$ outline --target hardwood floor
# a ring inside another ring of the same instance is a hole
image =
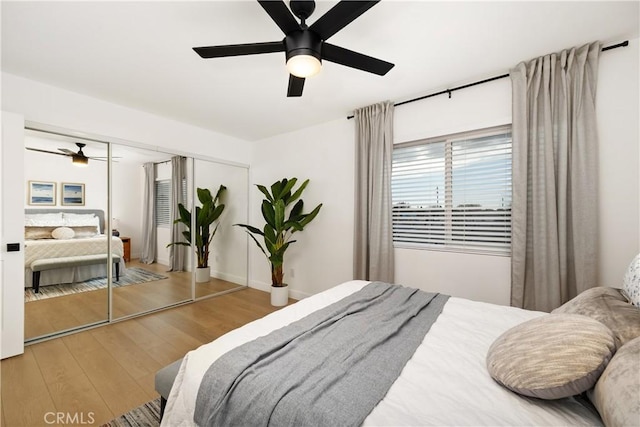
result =
[[[74,416],[79,425],[100,425],[158,396],[154,389],[154,377],[157,370],[180,358],[187,352],[230,331],[278,309],[271,306],[269,294],[255,289],[244,289],[239,291],[136,318],[27,346],[23,355],[13,357],[0,362],[1,381],[1,421],[3,426],[40,426],[49,425],[54,413],[62,413],[69,418]]]
[[[30,339],[50,334],[104,321],[108,318],[107,288],[25,303],[25,338]],[[127,268],[137,267],[163,275],[168,278],[150,282],[113,288],[113,318],[116,319],[155,309],[191,299],[191,272],[168,272],[169,267],[159,264],[142,264],[135,260],[127,263]],[[196,284],[196,298],[240,287],[237,284],[213,278],[209,282]]]

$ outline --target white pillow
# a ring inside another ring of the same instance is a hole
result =
[[[100,218],[92,214],[66,214],[66,212],[63,216],[63,225],[68,227],[85,226],[95,226],[99,231],[100,227]]]
[[[94,218],[96,215],[93,213],[83,214],[69,213],[66,212],[62,213],[63,218],[67,219],[83,219]]]
[[[75,233],[73,229],[66,227],[58,227],[51,232],[51,236],[55,239],[61,240],[72,239],[75,235]]]
[[[630,303],[640,308],[640,254],[638,254],[630,264],[624,278],[622,287]]]
[[[62,213],[48,213],[44,214],[25,214],[25,226],[36,226],[40,227],[45,226],[52,226],[54,227],[63,225],[63,221]]]

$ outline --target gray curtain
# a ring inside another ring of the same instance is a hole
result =
[[[596,88],[600,43],[595,43],[549,55],[516,66],[510,73],[513,90],[513,195],[512,218],[512,284],[511,305],[528,309],[549,311],[559,306],[584,290],[597,285],[597,136],[595,106]]]
[[[170,218],[175,219],[180,217],[178,205],[180,203],[186,205],[185,195],[183,191],[183,183],[186,178],[186,158],[181,156],[175,156],[171,158],[172,177],[171,184],[171,214]],[[170,271],[184,271],[186,262],[187,247],[180,245],[172,245],[170,248]],[[182,233],[186,228],[182,223],[172,224],[172,233],[171,242],[185,241],[184,237]]]
[[[156,258],[156,243],[157,239],[155,219],[155,181],[156,177],[155,170],[155,163],[149,162],[143,165],[145,176],[143,203],[142,243],[140,262],[148,264],[154,263]]]
[[[387,101],[356,110],[354,114],[356,128],[355,143],[356,147],[355,162],[355,222],[354,245],[354,279],[390,282],[394,282],[394,258],[392,234],[391,173],[393,145],[393,103]]]

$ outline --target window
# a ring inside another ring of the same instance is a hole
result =
[[[171,217],[171,180],[156,180],[155,185],[155,218],[157,227],[168,228],[172,224]]]
[[[394,149],[392,168],[393,238],[395,247],[443,249],[502,254],[510,254],[511,230],[511,137],[510,126],[396,145]]]
[[[171,205],[172,201],[171,190],[171,180],[156,180],[155,185],[156,198],[155,203],[155,211],[156,227],[168,228],[172,225],[173,221],[171,218]],[[187,180],[183,178],[181,191],[183,200],[187,200]]]

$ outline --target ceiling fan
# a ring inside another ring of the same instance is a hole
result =
[[[284,33],[286,37],[281,41],[201,47],[192,48],[203,58],[212,58],[280,52],[285,52],[287,68],[290,74],[287,97],[298,97],[302,95],[305,79],[319,73],[321,66],[321,61],[325,60],[379,75],[384,75],[392,68],[394,64],[337,46],[328,43],[325,41],[380,1],[356,1],[342,0],[309,27],[305,22],[315,9],[315,0],[293,0],[289,1],[292,13],[301,20],[299,24],[282,0],[258,0],[259,3]]]
[[[58,148],[59,152],[45,150],[36,148],[26,147],[27,150],[52,154],[66,156],[70,156],[72,159],[72,163],[78,166],[87,166],[89,159],[101,161],[106,161],[107,157],[89,157],[84,154],[82,150],[87,144],[81,143],[75,143],[79,150],[77,152],[64,148]],[[118,156],[113,158],[119,158]]]

